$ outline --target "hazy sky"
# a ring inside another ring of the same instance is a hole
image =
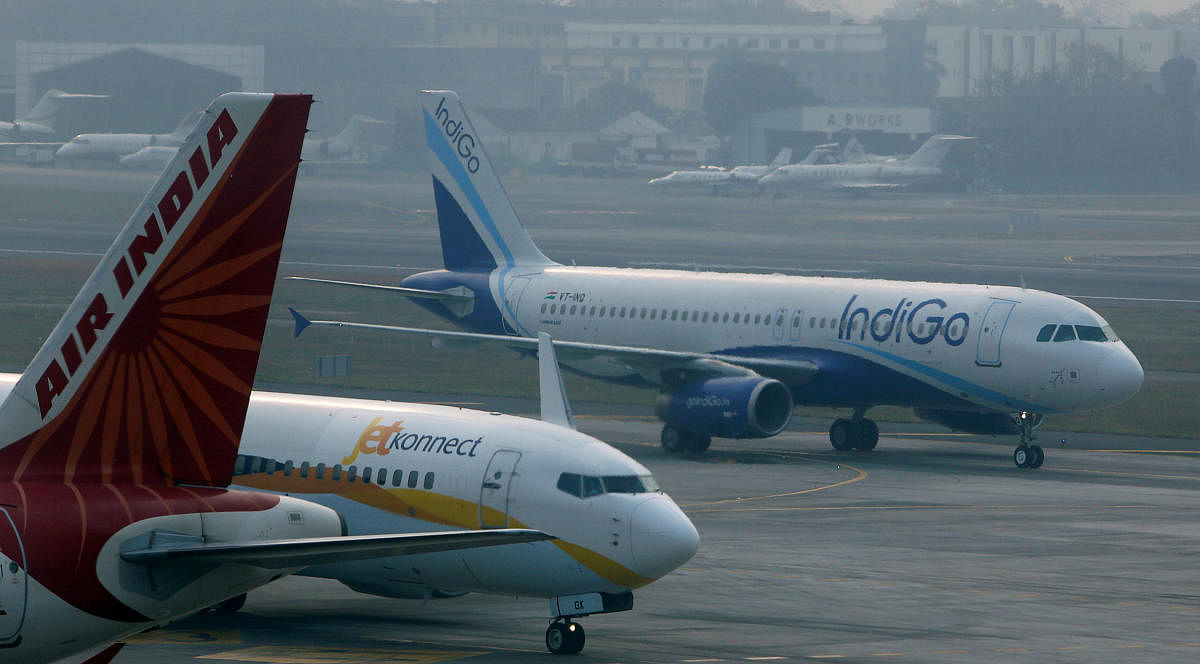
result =
[[[1124,6],[1127,13],[1135,13],[1143,10],[1162,15],[1175,12],[1194,4],[1198,0],[1099,0],[1099,4],[1117,7]],[[847,12],[865,19],[881,14],[885,9],[896,4],[896,0],[844,0],[840,2],[834,2],[844,8]],[[1072,7],[1084,4],[1085,0],[1059,0],[1058,4],[1062,4],[1069,12]],[[818,5],[824,3],[818,1],[800,4]]]

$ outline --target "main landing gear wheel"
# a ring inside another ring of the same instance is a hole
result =
[[[860,419],[856,420],[841,418],[832,423],[829,433],[829,437],[832,447],[839,451],[848,451],[856,449],[862,451],[872,451],[878,444],[879,434],[878,425],[871,419]]]
[[[586,639],[584,630],[580,624],[568,621],[555,621],[550,624],[547,630],[545,639],[547,647],[552,654],[576,654],[582,651]]]
[[[711,443],[711,437],[706,435],[684,430],[671,425],[664,425],[660,439],[663,449],[670,454],[681,454],[686,453],[700,455],[707,451]]]

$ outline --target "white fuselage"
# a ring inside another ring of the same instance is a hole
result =
[[[653,187],[672,188],[707,187],[722,185],[730,182],[732,178],[731,171],[718,168],[704,168],[696,170],[684,170],[674,171],[665,176],[650,180],[648,184]]]
[[[144,148],[154,146],[178,147],[185,136],[174,134],[122,133],[84,133],[76,136],[57,150],[55,154],[56,158],[106,158],[113,159],[135,153]]]
[[[792,276],[689,272],[670,270],[556,266],[529,271],[507,270],[503,293],[495,293],[507,326],[523,336],[547,331],[559,340],[754,357],[801,358],[818,364],[817,378],[807,385],[790,385],[798,402],[842,406],[888,404],[934,407],[971,407],[994,412],[1032,411],[1046,413],[1088,410],[1127,400],[1141,386],[1142,369],[1132,354],[1094,311],[1071,299],[1044,292],[1011,287]],[[1037,341],[1046,325],[1086,326],[1088,335],[1102,329],[1111,341]],[[577,368],[601,377],[616,378],[631,375],[621,362],[596,361]]]
[[[758,182],[765,187],[779,189],[793,188],[798,189],[829,189],[866,184],[904,184],[919,180],[942,176],[942,168],[933,166],[926,167],[907,165],[899,160],[888,162],[824,164],[794,164],[782,167],[762,177]]]

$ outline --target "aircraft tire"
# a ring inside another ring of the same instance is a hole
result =
[[[868,452],[874,450],[878,444],[879,436],[879,430],[877,425],[873,420],[867,419],[863,419],[858,426],[858,435],[854,448],[860,451]]]
[[[687,451],[692,454],[697,455],[702,455],[708,450],[711,443],[711,437],[706,435],[688,432]]]
[[[585,632],[581,624],[577,623],[572,623],[573,630],[567,632],[571,635],[570,642],[570,649],[567,654],[575,654],[579,653],[583,650],[586,640]]]
[[[679,454],[687,451],[688,447],[687,433],[680,429],[671,425],[664,425],[661,433],[660,440],[662,448],[669,454]]]
[[[836,451],[851,451],[854,447],[856,437],[857,439],[855,428],[852,421],[844,418],[839,418],[832,423],[829,432],[829,437],[831,444]]]
[[[1029,448],[1032,454],[1032,458],[1029,463],[1028,468],[1040,468],[1045,460],[1045,454],[1043,449],[1039,446],[1034,445]]]
[[[1028,468],[1033,457],[1032,451],[1027,445],[1023,444],[1015,447],[1013,454],[1013,460],[1015,465],[1019,468]]]
[[[554,654],[576,654],[582,651],[586,638],[582,627],[579,623],[561,622],[556,621],[550,624],[547,630],[545,639],[548,650]]]

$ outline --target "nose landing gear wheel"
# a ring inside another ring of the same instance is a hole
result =
[[[554,654],[576,654],[582,651],[586,639],[584,630],[580,624],[567,621],[555,621],[548,626],[545,639],[548,650]]]

